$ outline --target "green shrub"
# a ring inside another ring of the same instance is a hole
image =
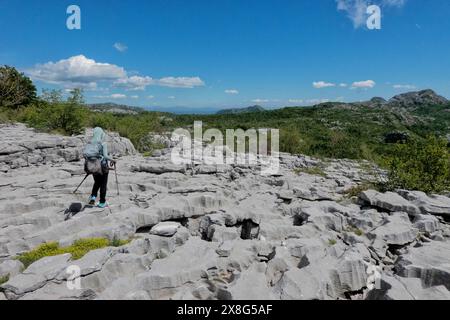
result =
[[[289,153],[293,154],[297,154],[301,153],[302,138],[301,137],[298,131],[294,129],[287,129],[283,130],[283,128],[280,133],[279,149],[280,151]]]
[[[1,285],[9,281],[10,276],[9,275],[5,275],[7,276],[0,277],[0,285]]]
[[[13,118],[17,120],[25,123],[32,127],[43,131],[54,132],[68,135],[81,134],[86,126],[87,122],[88,113],[87,109],[83,106],[83,98],[81,90],[75,88],[65,102],[62,98],[62,92],[58,90],[45,90],[41,100],[22,108]]]
[[[405,144],[400,144],[396,146],[396,152],[388,163],[389,167],[389,176],[388,189],[402,189],[417,190],[429,193],[437,193],[450,189],[450,153],[447,145],[447,141],[429,135],[426,139],[415,139]]]
[[[23,263],[26,268],[35,262],[45,257],[54,256],[69,253],[72,255],[72,259],[76,260],[80,259],[90,251],[103,248],[110,246],[119,247],[128,244],[130,240],[121,240],[116,238],[111,241],[104,238],[92,238],[88,239],[82,239],[75,241],[70,247],[60,247],[58,243],[56,242],[45,243],[30,251],[22,254],[16,258]]]

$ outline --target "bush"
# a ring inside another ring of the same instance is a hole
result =
[[[103,248],[110,246],[119,247],[130,242],[127,240],[122,240],[114,238],[112,241],[104,238],[93,238],[89,239],[82,239],[75,241],[70,247],[60,247],[58,243],[56,242],[45,243],[33,250],[22,254],[16,258],[23,263],[26,268],[35,262],[45,257],[54,256],[69,253],[72,255],[72,259],[76,260],[80,259],[90,251]]]
[[[57,90],[44,93],[44,100],[37,102],[30,106],[22,109],[20,114],[17,116],[17,120],[24,122],[33,127],[41,130],[59,133],[69,135],[75,135],[83,133],[85,127],[87,122],[88,112],[86,108],[79,104],[81,98],[78,96],[70,96],[67,101],[57,100],[61,98]],[[79,91],[73,92],[79,95]]]
[[[417,190],[429,193],[437,193],[450,189],[450,154],[446,141],[432,136],[422,140],[415,139],[406,144],[400,144],[396,146],[396,151],[393,157],[388,161],[389,171],[389,181],[388,185],[389,189],[402,189]]]
[[[293,154],[297,154],[301,153],[301,147],[302,141],[301,137],[299,133],[296,129],[282,129],[280,133],[280,139],[279,148],[281,152],[285,152]]]
[[[14,67],[4,66],[0,68],[0,106],[16,108],[17,107],[29,104],[31,102],[36,99],[36,89],[34,85],[30,79],[23,74],[18,72]]]

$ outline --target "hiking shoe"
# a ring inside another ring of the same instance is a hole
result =
[[[106,202],[104,203],[98,203],[97,206],[99,208],[107,208],[108,207],[108,203]]]
[[[96,201],[96,197],[95,196],[91,196],[89,199],[89,203],[87,204],[94,206]]]

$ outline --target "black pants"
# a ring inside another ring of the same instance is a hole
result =
[[[99,189],[100,191],[100,203],[104,203],[106,202],[106,198],[108,179],[108,173],[104,173],[103,175],[94,175],[94,180],[95,182],[92,191],[92,196],[98,197],[97,196]]]

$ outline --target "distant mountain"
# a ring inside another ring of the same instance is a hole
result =
[[[406,93],[395,96],[388,101],[388,105],[392,107],[415,108],[415,107],[431,105],[444,105],[450,103],[447,99],[437,94],[431,89]]]
[[[352,109],[360,107],[381,108],[395,109],[397,113],[404,109],[412,110],[420,107],[449,105],[450,101],[443,97],[437,94],[432,89],[405,93],[397,95],[388,100],[381,97],[375,97],[367,101],[348,103],[338,102],[340,103],[330,102],[320,104],[316,106],[327,106],[337,108],[341,108]]]
[[[136,115],[144,111],[144,109],[139,107],[135,107],[113,103],[108,102],[110,103],[88,104],[87,106],[96,112],[105,112],[119,114],[129,114]]]
[[[261,112],[266,110],[262,107],[258,105],[254,105],[256,106],[251,106],[246,108],[242,108],[226,109],[221,110],[216,113],[216,114],[220,115],[227,114],[237,114],[248,113]]]
[[[430,89],[420,91],[404,93],[395,96],[389,100],[379,97],[375,97],[368,101],[348,103],[340,102],[329,102],[316,105],[316,107],[328,107],[340,109],[347,109],[352,110],[359,107],[380,108],[385,108],[396,109],[396,112],[402,115],[404,109],[410,110],[426,106],[437,106],[450,104],[449,100],[437,94]],[[143,108],[124,105],[109,102],[107,103],[90,104],[87,106],[97,112],[106,112],[118,114],[131,114],[135,115],[144,111],[148,111],[177,114],[180,115],[206,115],[215,114],[219,115],[242,114],[262,112],[267,110],[258,105],[242,108],[223,109],[218,111],[212,107],[201,108],[177,106],[171,107],[155,107]]]

